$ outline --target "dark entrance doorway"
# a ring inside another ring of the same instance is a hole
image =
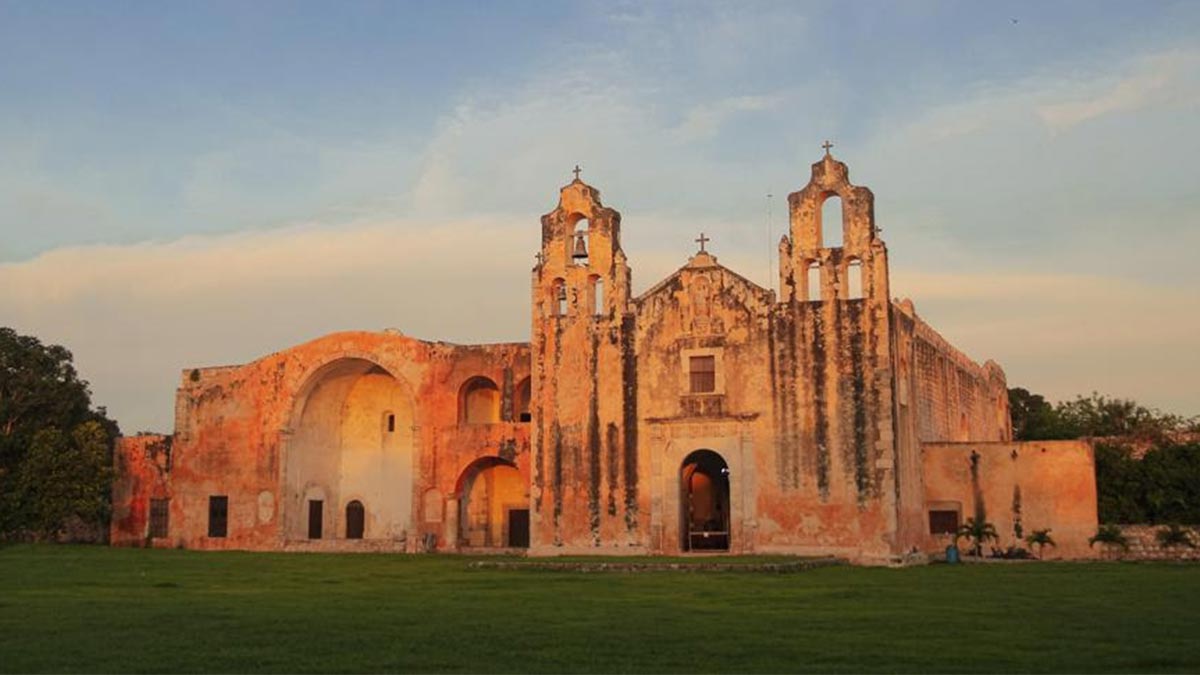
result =
[[[347,539],[362,539],[364,535],[365,512],[363,504],[357,500],[353,500],[346,505],[346,518],[345,535]]]
[[[730,550],[730,504],[729,469],[724,459],[717,453],[710,450],[696,450],[684,459],[680,470],[681,546],[682,551],[709,550],[713,551]]]
[[[508,546],[514,548],[528,548],[530,539],[530,513],[529,509],[509,509],[508,514]]]
[[[321,539],[323,534],[322,530],[323,518],[323,500],[308,500],[309,507],[308,520],[308,539]]]

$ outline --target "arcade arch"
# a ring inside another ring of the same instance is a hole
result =
[[[367,359],[349,357],[333,361],[312,374],[296,395],[291,430],[284,454],[284,526],[286,539],[304,539],[316,531],[321,538],[347,538],[402,539],[410,529],[412,496],[414,404],[409,385]],[[320,528],[310,522],[314,494],[327,506],[320,511]],[[349,505],[355,502],[362,513],[351,517]],[[336,505],[348,504],[345,515]]]

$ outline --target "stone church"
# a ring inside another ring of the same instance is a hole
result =
[[[834,555],[865,563],[884,563],[943,548],[961,522],[983,512],[1006,547],[1033,529],[1051,528],[1062,557],[1089,556],[1086,539],[1097,527],[1093,453],[1085,442],[1013,443],[1004,372],[990,360],[981,366],[953,347],[917,315],[911,302],[890,296],[887,247],[879,235],[871,190],[850,183],[848,169],[826,150],[804,187],[788,196],[790,231],[779,243],[779,290],[763,288],[721,265],[700,236],[698,249],[677,272],[635,297],[630,264],[621,244],[622,216],[578,177],[560,190],[557,207],[541,218],[540,252],[531,274],[530,343],[463,345],[418,340],[393,331],[335,333],[243,365],[185,369],[176,395],[175,434],[126,437],[118,445],[111,540],[114,544],[219,549],[444,552],[525,551],[532,555],[597,554],[773,553]]]

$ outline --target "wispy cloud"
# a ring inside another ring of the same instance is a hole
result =
[[[688,142],[712,139],[727,120],[741,113],[762,111],[773,109],[783,100],[781,95],[755,95],[731,97],[697,105],[689,110],[680,124],[670,131],[679,141]]]
[[[1037,114],[1050,129],[1057,132],[1065,131],[1082,123],[1114,113],[1127,113],[1154,105],[1179,103],[1181,93],[1184,102],[1197,103],[1196,87],[1200,78],[1200,51],[1183,50],[1154,55],[1135,64],[1136,71],[1121,76],[1114,82],[1084,83],[1080,96],[1064,101],[1044,104],[1037,107]]]

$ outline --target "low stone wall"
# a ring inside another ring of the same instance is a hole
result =
[[[748,572],[789,573],[824,567],[846,565],[847,560],[829,557],[804,559],[782,562],[760,562],[744,561],[740,562],[700,561],[690,562],[656,561],[651,558],[644,562],[618,561],[612,562],[600,561],[505,560],[501,561],[477,561],[470,563],[469,567],[478,569],[526,570],[580,572],[659,572],[663,571],[680,572]]]
[[[320,539],[318,540],[297,540],[284,542],[283,550],[287,552],[351,553],[407,553],[407,540],[365,539]]]
[[[1101,557],[1107,559],[1144,560],[1200,560],[1200,531],[1195,527],[1188,527],[1193,542],[1197,547],[1178,546],[1163,548],[1157,540],[1157,533],[1165,527],[1161,525],[1149,525],[1140,524],[1119,526],[1123,535],[1128,539],[1129,549],[1124,551],[1117,547],[1096,543],[1095,546],[1098,550],[1102,548]]]

